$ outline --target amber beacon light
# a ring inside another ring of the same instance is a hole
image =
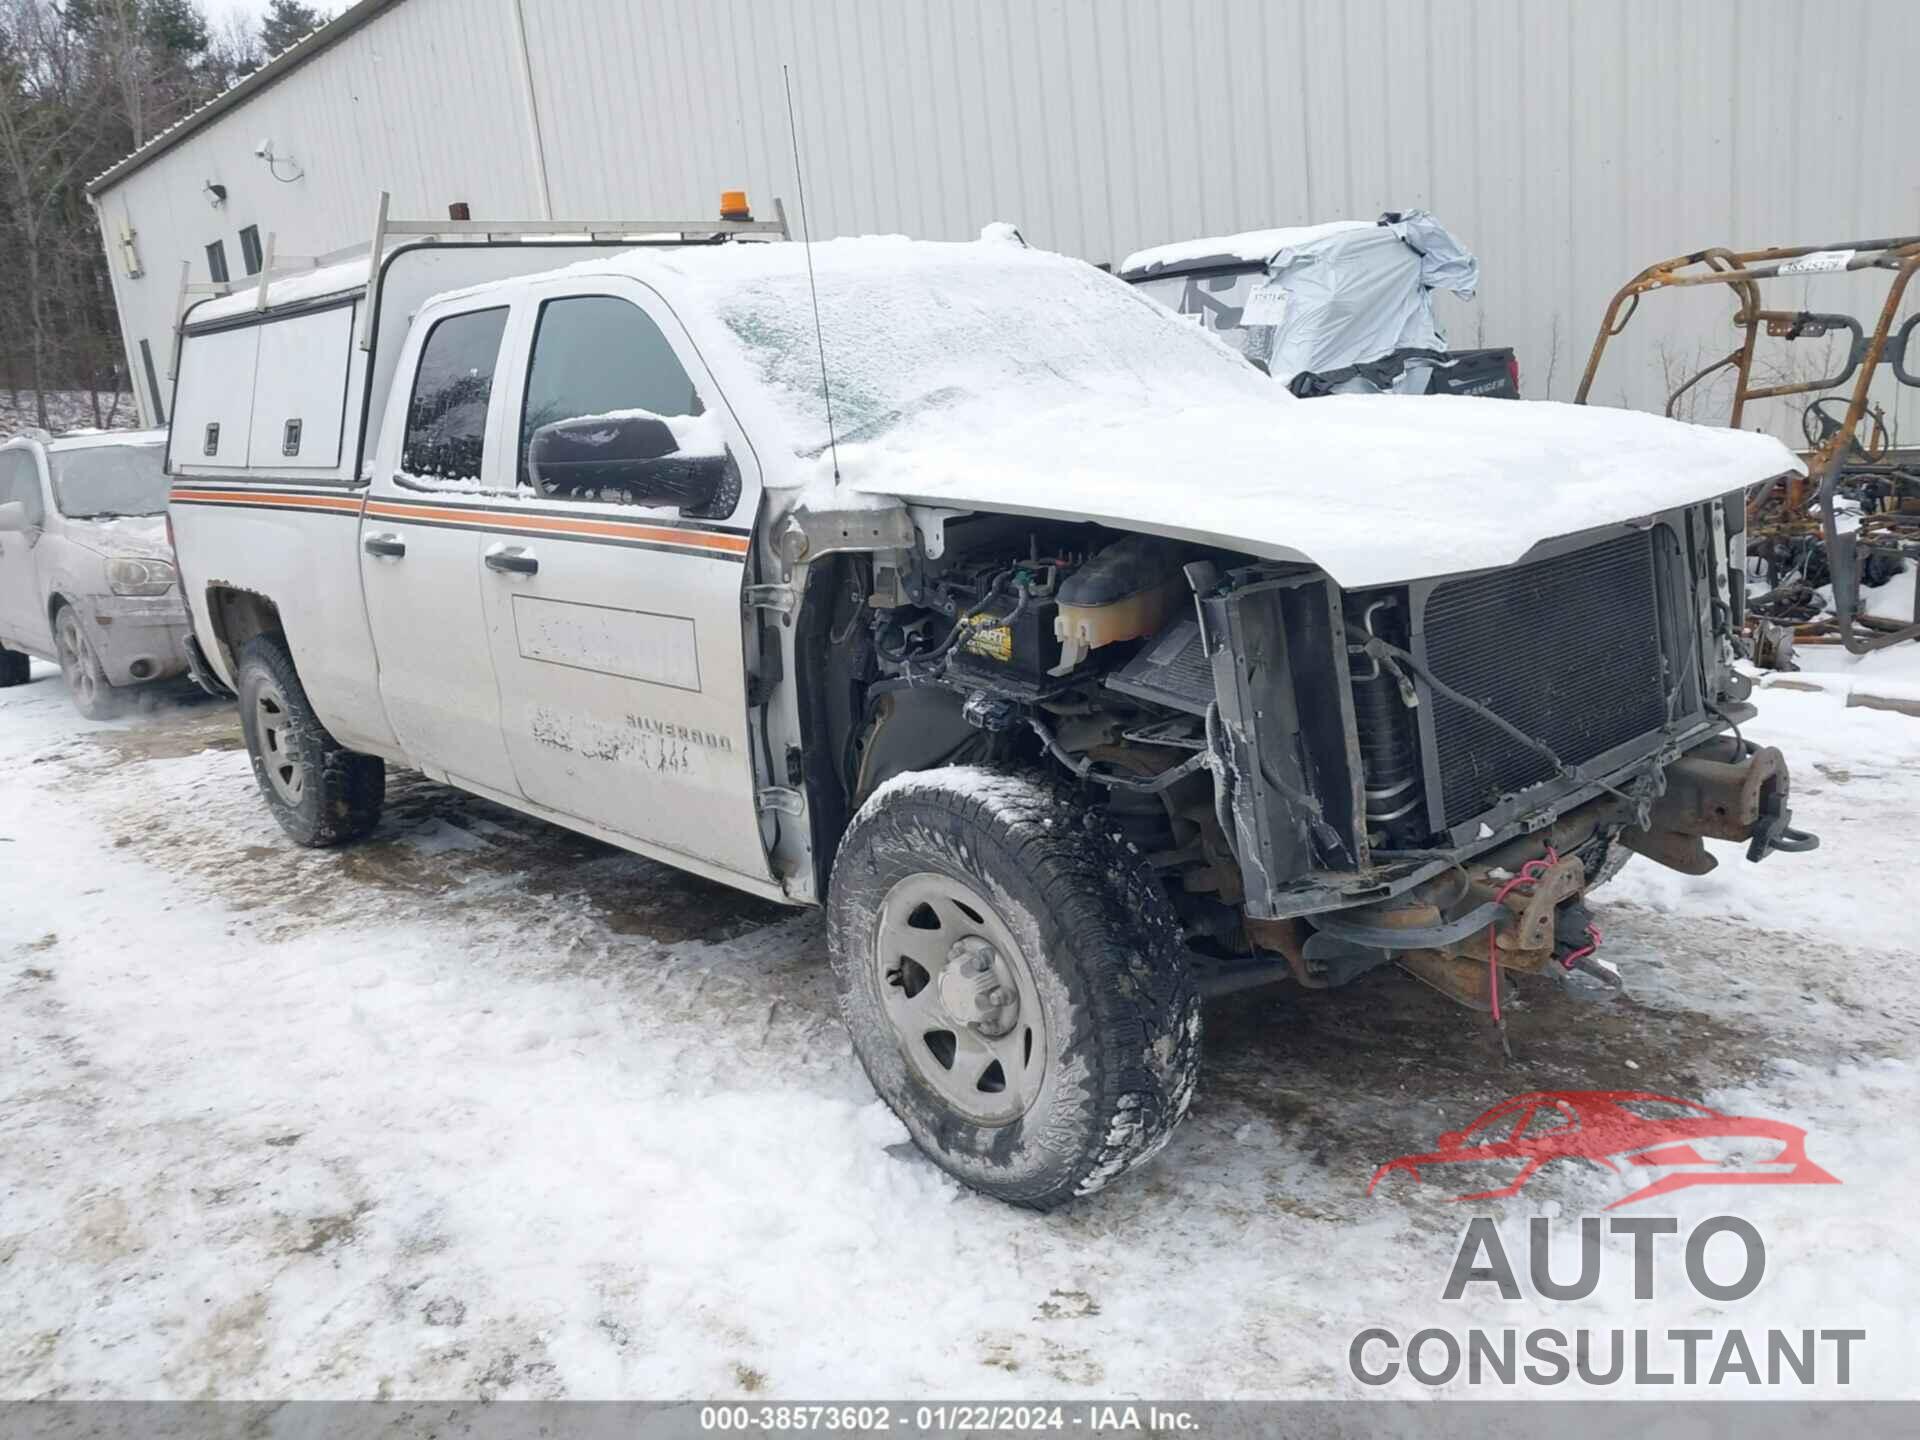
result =
[[[720,200],[720,218],[724,221],[752,221],[752,216],[746,192],[742,190],[730,190],[722,192]]]

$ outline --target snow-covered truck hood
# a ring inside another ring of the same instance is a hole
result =
[[[583,262],[563,274],[629,274],[657,290],[686,326],[750,438],[768,487],[804,487],[809,503],[877,503],[888,496],[938,505],[1085,519],[1319,565],[1349,588],[1512,563],[1542,541],[1726,493],[1800,466],[1779,441],[1613,409],[1451,397],[1294,398],[1223,343],[1093,266],[1027,247],[991,226],[992,239],[959,244],[872,237],[814,245],[818,331],[805,251],[799,244],[744,244],[644,250]],[[822,392],[822,350],[837,443],[830,445]]]
[[[1513,563],[1544,541],[1726,493],[1801,465],[1773,437],[1686,425],[1643,413],[1548,403],[1457,397],[1337,396],[1269,408],[1236,403],[1123,413],[1065,410],[935,446],[898,451],[888,442],[842,454],[843,483],[855,490],[954,508],[1008,511],[1083,519],[1319,565],[1346,588],[1409,580]]]

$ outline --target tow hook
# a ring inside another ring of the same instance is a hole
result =
[[[1816,834],[1791,826],[1792,811],[1785,803],[1784,787],[1763,795],[1747,854],[1747,860],[1757,863],[1774,851],[1785,853],[1806,853],[1818,849],[1820,841]]]
[[[1622,840],[1632,850],[1682,872],[1699,876],[1716,868],[1717,860],[1705,850],[1704,839],[1748,842],[1747,859],[1757,862],[1773,851],[1803,853],[1818,848],[1818,837],[1791,825],[1790,780],[1783,754],[1774,747],[1761,748],[1732,736],[1720,736],[1672,762],[1664,773],[1665,789],[1649,813],[1645,826],[1624,830]]]

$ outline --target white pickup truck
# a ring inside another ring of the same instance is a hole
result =
[[[375,826],[389,762],[764,897],[828,908],[830,949],[855,1050],[876,1087],[935,1161],[970,1186],[1041,1209],[1091,1191],[1162,1147],[1194,1092],[1202,996],[1281,978],[1324,988],[1392,962],[1497,1019],[1503,977],[1595,964],[1583,893],[1629,849],[1692,874],[1714,866],[1702,838],[1746,842],[1750,858],[1815,843],[1790,823],[1783,759],[1737,738],[1748,688],[1735,671],[1742,488],[1797,463],[1776,441],[1624,412],[1503,401],[1346,397],[1297,402],[1210,336],[1091,266],[1027,248],[1003,226],[971,245],[865,239],[804,247],[716,227],[638,246],[487,240],[479,223],[192,308],[182,324],[170,459],[176,556],[206,663],[234,691],[262,794],[296,842],[345,843]]]

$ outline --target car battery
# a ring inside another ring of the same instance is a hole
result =
[[[1050,686],[1049,670],[1060,663],[1061,644],[1054,630],[1058,606],[1054,598],[1030,598],[1020,612],[1003,621],[994,620],[995,611],[989,610],[963,617],[962,623],[980,628],[974,629],[949,657],[949,668],[1023,687],[1046,688]]]

